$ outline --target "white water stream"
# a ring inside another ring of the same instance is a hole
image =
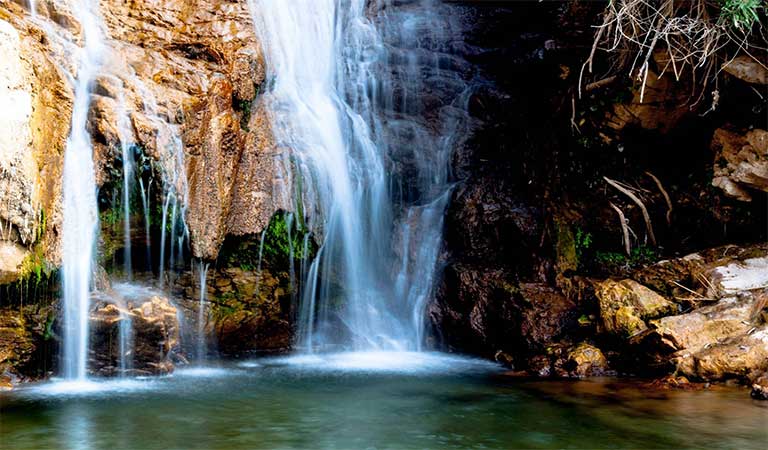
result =
[[[97,2],[93,0],[75,2],[74,11],[82,26],[84,37],[84,45],[81,50],[75,90],[71,130],[65,151],[63,177],[63,210],[62,261],[64,314],[63,373],[66,379],[85,380],[88,349],[88,318],[93,267],[94,249],[98,228],[98,214],[91,138],[86,128],[90,99],[90,85],[98,71],[105,48]]]

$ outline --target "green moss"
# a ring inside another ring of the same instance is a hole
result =
[[[555,218],[556,245],[556,253],[558,272],[563,273],[567,271],[575,271],[579,266],[576,244],[576,239],[569,225],[561,219]]]
[[[56,318],[55,314],[51,313],[47,318],[44,328],[43,339],[47,341],[47,340],[51,340],[54,336],[53,327],[55,322],[55,318]]]
[[[236,242],[225,242],[220,253],[220,260],[224,262],[224,267],[237,267],[245,271],[253,271],[257,269],[259,264],[259,254],[262,253],[262,264],[283,269],[288,267],[292,256],[294,260],[311,259],[317,251],[317,247],[303,221],[294,219],[294,215],[280,211],[272,217],[264,233],[263,242],[263,249],[261,249],[261,235],[254,235],[244,238],[238,238]],[[304,247],[305,238],[309,240],[307,250]]]

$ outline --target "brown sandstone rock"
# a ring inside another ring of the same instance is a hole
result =
[[[612,111],[606,114],[605,125],[612,135],[618,133],[632,125],[647,130],[652,130],[667,133],[683,118],[690,113],[690,109],[685,105],[689,101],[690,93],[686,87],[669,74],[660,77],[658,71],[651,68],[648,72],[645,88],[641,99],[641,90],[636,88],[633,92],[633,98],[628,102],[615,104]],[[666,52],[657,52],[653,57],[659,67],[665,67]],[[613,137],[604,133],[603,137],[608,141],[612,141]]]
[[[699,379],[710,381],[733,379],[746,380],[752,372],[768,370],[768,326],[764,325],[749,333],[733,335],[697,352],[683,351],[674,358],[679,373]]]
[[[768,192],[768,131],[759,129],[751,130],[744,134],[732,132],[721,128],[716,130],[713,137],[711,146],[715,152],[715,167],[712,185],[720,188],[729,196],[742,201],[752,201],[751,191],[755,190]]]
[[[733,76],[749,83],[764,85],[768,84],[768,71],[764,64],[747,55],[740,55],[723,65],[723,70]]]
[[[595,292],[599,301],[602,326],[606,332],[624,337],[630,337],[647,329],[646,321],[652,319],[675,313],[678,309],[677,305],[667,300],[655,292],[632,280],[625,279],[620,281],[606,280],[597,284]]]
[[[11,379],[18,375],[18,368],[28,362],[32,356],[35,349],[34,340],[26,328],[24,317],[16,311],[9,309],[2,309],[0,312],[0,375],[8,376]]]
[[[751,397],[758,400],[768,400],[768,374],[763,374],[755,379],[752,384]]]
[[[604,375],[608,369],[608,361],[600,349],[592,345],[585,343],[581,343],[569,351],[567,356],[566,367],[571,376],[578,377],[595,376]]]
[[[89,364],[89,370],[98,375],[114,375],[119,373],[120,348],[119,343],[119,333],[121,324],[128,324],[129,334],[129,341],[127,358],[129,370],[134,374],[162,374],[172,372],[175,355],[179,350],[180,330],[176,307],[166,298],[156,296],[142,297],[123,297],[111,292],[98,296],[95,308],[90,315],[91,337],[90,344],[91,360]]]

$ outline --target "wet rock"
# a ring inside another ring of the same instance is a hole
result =
[[[231,268],[216,273],[217,281],[224,279],[231,280],[231,287],[217,287],[217,295],[212,299],[218,309],[215,313],[215,331],[220,352],[229,355],[243,354],[254,351],[265,352],[287,350],[292,344],[292,328],[289,321],[290,311],[290,288],[287,274],[272,275],[268,270],[262,270],[260,274],[254,271],[245,271],[241,269]]]
[[[648,329],[645,321],[678,312],[678,306],[646,287],[632,280],[626,279],[621,281],[607,280],[599,283],[595,290],[596,295],[599,301],[602,327],[608,333],[624,337],[630,337]]]
[[[0,312],[0,376],[7,378],[9,386],[13,379],[18,377],[20,369],[23,366],[32,358],[35,348],[35,343],[25,324],[24,317],[16,311],[8,309],[2,309]]]
[[[55,310],[49,306],[30,304],[0,308],[0,390],[11,387],[19,382],[35,380],[47,374],[53,364],[53,359],[56,353],[56,345],[54,326]]]
[[[600,349],[587,343],[580,343],[569,351],[565,367],[568,371],[570,376],[578,377],[597,376],[606,374],[608,371],[608,361]]]
[[[494,360],[500,364],[514,371],[514,358],[509,354],[503,351],[499,350],[494,356]]]
[[[751,397],[758,400],[768,400],[768,374],[763,374],[755,379],[752,384]]]
[[[173,371],[175,355],[179,350],[180,330],[176,307],[166,298],[157,296],[124,298],[113,292],[100,295],[90,316],[91,337],[90,344],[91,360],[88,367],[94,374],[108,376],[117,375],[122,369],[134,375],[165,374]],[[126,362],[125,367],[120,367],[121,353],[120,338],[121,325],[127,332],[127,345],[122,348]]]
[[[768,130],[754,129],[742,134],[721,128],[716,130],[713,136],[711,145],[715,153],[714,177],[711,185],[722,189],[729,196],[742,201],[751,201],[754,191],[768,192]]]
[[[237,356],[255,352],[273,352],[287,350],[291,346],[293,338],[290,279],[286,272],[277,272],[273,274],[265,264],[260,273],[250,268],[226,267],[209,270],[206,286],[206,321],[203,326],[212,349],[221,354],[231,356]],[[183,310],[186,328],[196,330],[201,326],[197,323],[200,294],[199,289],[199,280],[191,274],[185,274],[174,281],[174,294]],[[187,353],[194,354],[193,349],[187,349]],[[187,342],[184,347],[192,344]]]
[[[764,64],[747,55],[739,55],[723,65],[723,70],[733,76],[749,83],[763,85],[768,84],[768,71]]]
[[[519,311],[520,321],[520,338],[526,345],[527,350],[537,351],[556,341],[562,336],[577,328],[577,316],[575,303],[564,295],[558,290],[541,283],[521,283],[519,287],[519,297],[521,301],[516,301],[516,307]]]
[[[456,350],[472,352],[490,357],[498,350],[508,348],[520,339],[519,325],[514,306],[515,285],[509,281],[509,275],[502,270],[455,263],[446,268],[436,295],[436,300],[429,305],[427,313],[443,345]]]

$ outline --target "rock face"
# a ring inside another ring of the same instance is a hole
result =
[[[740,134],[722,128],[715,131],[711,144],[715,154],[715,167],[712,185],[721,189],[729,196],[742,201],[751,201],[754,191],[768,192],[768,131],[756,129]]]
[[[291,282],[288,273],[280,272],[272,274],[269,268],[263,267],[260,274],[252,268],[227,267],[218,269],[209,269],[206,284],[204,317],[206,321],[203,327],[208,340],[207,345],[210,352],[226,356],[238,356],[254,352],[262,353],[284,351],[290,348],[293,340]],[[185,325],[188,330],[200,329],[197,319],[199,310],[200,286],[199,280],[191,274],[184,274],[175,281],[173,292],[184,312]],[[185,346],[194,347],[193,339],[186,339]],[[185,348],[185,354],[194,354],[194,348]]]
[[[57,347],[55,325],[56,309],[50,305],[36,304],[31,305],[13,305],[0,308],[0,389],[11,388],[18,382],[32,380],[48,374],[53,368]]]
[[[246,3],[218,0],[130,2],[100,1],[100,11],[105,27],[105,46],[102,63],[92,91],[88,125],[93,139],[97,182],[101,186],[113,183],[122,175],[121,145],[128,145],[154,160],[164,186],[158,191],[174,190],[184,203],[194,256],[213,260],[225,236],[260,233],[276,209],[288,207],[272,200],[275,152],[265,110],[257,96],[264,77],[264,63]],[[73,94],[72,80],[77,77],[78,46],[82,44],[82,31],[71,1],[37,1],[37,17],[34,21],[19,4],[6,2],[0,6],[0,33],[2,37],[0,75],[3,102],[10,102],[0,117],[0,221],[4,227],[0,237],[0,284],[25,276],[25,270],[33,266],[55,267],[60,263],[61,183],[62,158],[69,132]]]
[[[168,299],[154,295],[147,297],[123,297],[109,293],[109,304],[103,294],[95,300],[95,308],[90,315],[91,329],[89,370],[95,375],[110,376],[122,373],[133,375],[152,375],[171,373],[174,368],[174,362],[180,350],[180,327],[177,310]],[[126,332],[125,344],[121,349],[120,338],[121,328]],[[121,351],[124,352],[125,367],[121,367]]]
[[[641,93],[640,89],[633,90],[632,99],[627,102],[617,102],[606,116],[605,121],[605,128],[613,133],[618,133],[630,127],[634,127],[666,133],[673,129],[690,111],[686,106],[690,96],[689,90],[681,83],[668,74],[659,77],[659,70],[649,69],[645,86]],[[654,61],[659,68],[666,67],[669,63],[666,52],[657,52],[654,56]],[[602,134],[603,139],[613,141],[613,136]]]
[[[48,53],[46,45],[41,42],[41,31],[19,18],[23,13],[17,5],[5,2],[0,8],[0,98],[0,194],[0,273],[0,284],[23,277],[32,265],[43,265],[43,259],[55,264],[59,261],[57,235],[61,220],[59,194],[62,154],[69,128],[72,98],[72,89],[64,79],[57,57]]]

